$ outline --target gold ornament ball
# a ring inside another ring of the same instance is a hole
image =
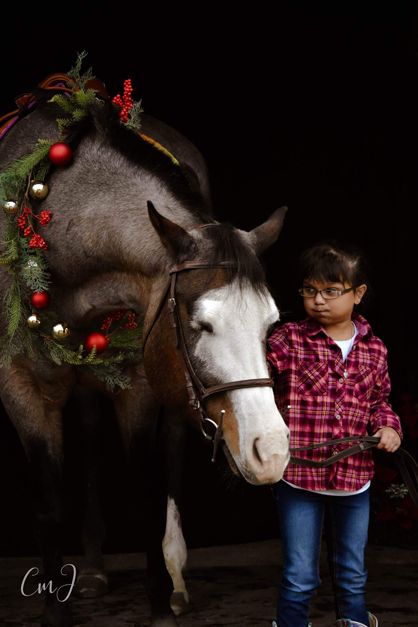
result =
[[[41,321],[37,314],[34,313],[29,316],[27,320],[27,323],[30,328],[37,328],[41,323]]]
[[[16,201],[10,200],[4,203],[3,207],[5,211],[8,215],[12,215],[16,213],[17,213],[18,208],[18,204]]]
[[[42,182],[38,181],[32,181],[31,184],[30,191],[30,195],[34,198],[41,200],[45,198],[47,196],[49,189],[48,191],[48,186]]]
[[[59,340],[64,339],[70,335],[70,330],[67,325],[67,323],[57,323],[53,328],[53,334],[54,338]]]

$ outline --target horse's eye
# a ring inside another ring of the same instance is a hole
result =
[[[199,322],[199,330],[202,331],[209,333],[213,333],[213,328],[211,324],[204,322]]]

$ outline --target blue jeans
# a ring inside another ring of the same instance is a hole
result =
[[[317,493],[293,488],[281,480],[275,487],[277,509],[280,523],[284,562],[277,609],[277,627],[305,627],[308,623],[309,606],[310,600],[321,581],[319,575],[319,562],[323,524],[324,520],[328,553],[328,562],[334,588],[336,619],[347,618],[368,625],[369,621],[365,603],[365,587],[367,576],[367,571],[364,565],[364,553],[367,542],[369,515],[369,489],[357,495],[346,496],[321,495]]]

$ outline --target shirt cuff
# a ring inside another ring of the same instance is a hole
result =
[[[385,427],[389,427],[393,428],[402,440],[403,434],[401,424],[399,418],[396,414],[390,415],[381,415],[371,422],[373,433],[374,434],[380,429]]]

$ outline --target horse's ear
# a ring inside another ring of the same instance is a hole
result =
[[[151,201],[147,201],[148,212],[150,220],[153,226],[160,238],[162,243],[174,259],[177,259],[181,252],[186,252],[188,249],[194,242],[193,238],[180,226],[160,214],[155,208]]]
[[[285,215],[288,207],[284,206],[273,212],[273,213],[266,222],[252,230],[250,233],[250,241],[255,250],[256,254],[259,255],[276,241],[279,235],[283,225]]]

